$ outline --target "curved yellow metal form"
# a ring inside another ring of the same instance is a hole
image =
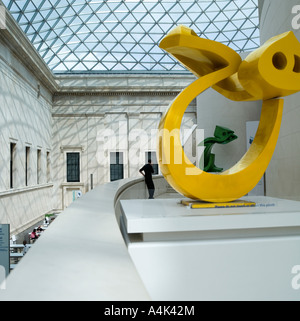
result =
[[[283,108],[283,99],[277,98],[292,94],[300,90],[300,45],[293,33],[289,32],[270,39],[267,43],[252,53],[243,62],[237,53],[223,44],[210,40],[200,38],[190,29],[183,26],[179,26],[166,36],[159,45],[172,55],[199,78],[178,95],[162,118],[159,126],[158,145],[159,164],[163,175],[173,188],[188,198],[210,202],[230,202],[243,196],[253,189],[263,175],[268,166],[274,152],[279,135]],[[206,173],[192,164],[185,154],[181,145],[180,134],[181,122],[185,111],[193,99],[210,87],[214,89],[231,100],[240,101],[263,100],[260,123],[254,140],[250,148],[241,160],[234,166],[228,170],[219,174]]]

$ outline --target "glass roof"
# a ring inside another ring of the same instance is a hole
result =
[[[85,0],[44,0],[40,1],[30,0],[3,0],[3,2],[51,70],[55,73],[120,72],[181,72],[186,70],[165,52],[157,46],[164,36],[177,25],[181,24],[192,28],[199,36],[218,41],[224,43],[238,52],[251,51],[259,46],[259,24],[257,0],[214,1],[208,0],[203,1],[193,0],[105,0],[99,1]]]

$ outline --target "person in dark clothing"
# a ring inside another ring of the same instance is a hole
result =
[[[148,164],[144,165],[139,171],[145,178],[145,182],[147,186],[149,194],[149,199],[154,199],[154,193],[155,189],[154,184],[152,179],[152,175],[154,172],[152,165],[151,159],[149,159],[148,162]]]

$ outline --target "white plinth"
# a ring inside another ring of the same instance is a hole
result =
[[[300,267],[298,275],[296,266],[300,265],[300,202],[264,197],[246,197],[242,199],[256,202],[256,207],[238,208],[198,209],[191,209],[179,204],[181,199],[135,200],[121,200],[124,224],[128,234],[128,250],[153,300],[300,300]]]

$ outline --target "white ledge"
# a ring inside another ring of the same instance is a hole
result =
[[[151,300],[131,259],[121,234],[115,215],[115,199],[123,185],[129,182],[135,183],[133,179],[128,179],[99,186],[72,203],[64,212],[59,215],[35,243],[10,274],[6,281],[6,289],[0,292],[0,301],[7,300],[21,301],[25,300],[38,301],[44,300],[63,301],[68,300],[75,301],[79,300],[100,301],[126,301]]]
[[[0,192],[0,198],[2,197],[15,195],[16,194],[30,192],[36,190],[44,189],[45,188],[49,188],[53,187],[53,183],[45,183],[47,184],[43,184],[31,186],[19,188],[14,188],[10,190],[6,191]]]

